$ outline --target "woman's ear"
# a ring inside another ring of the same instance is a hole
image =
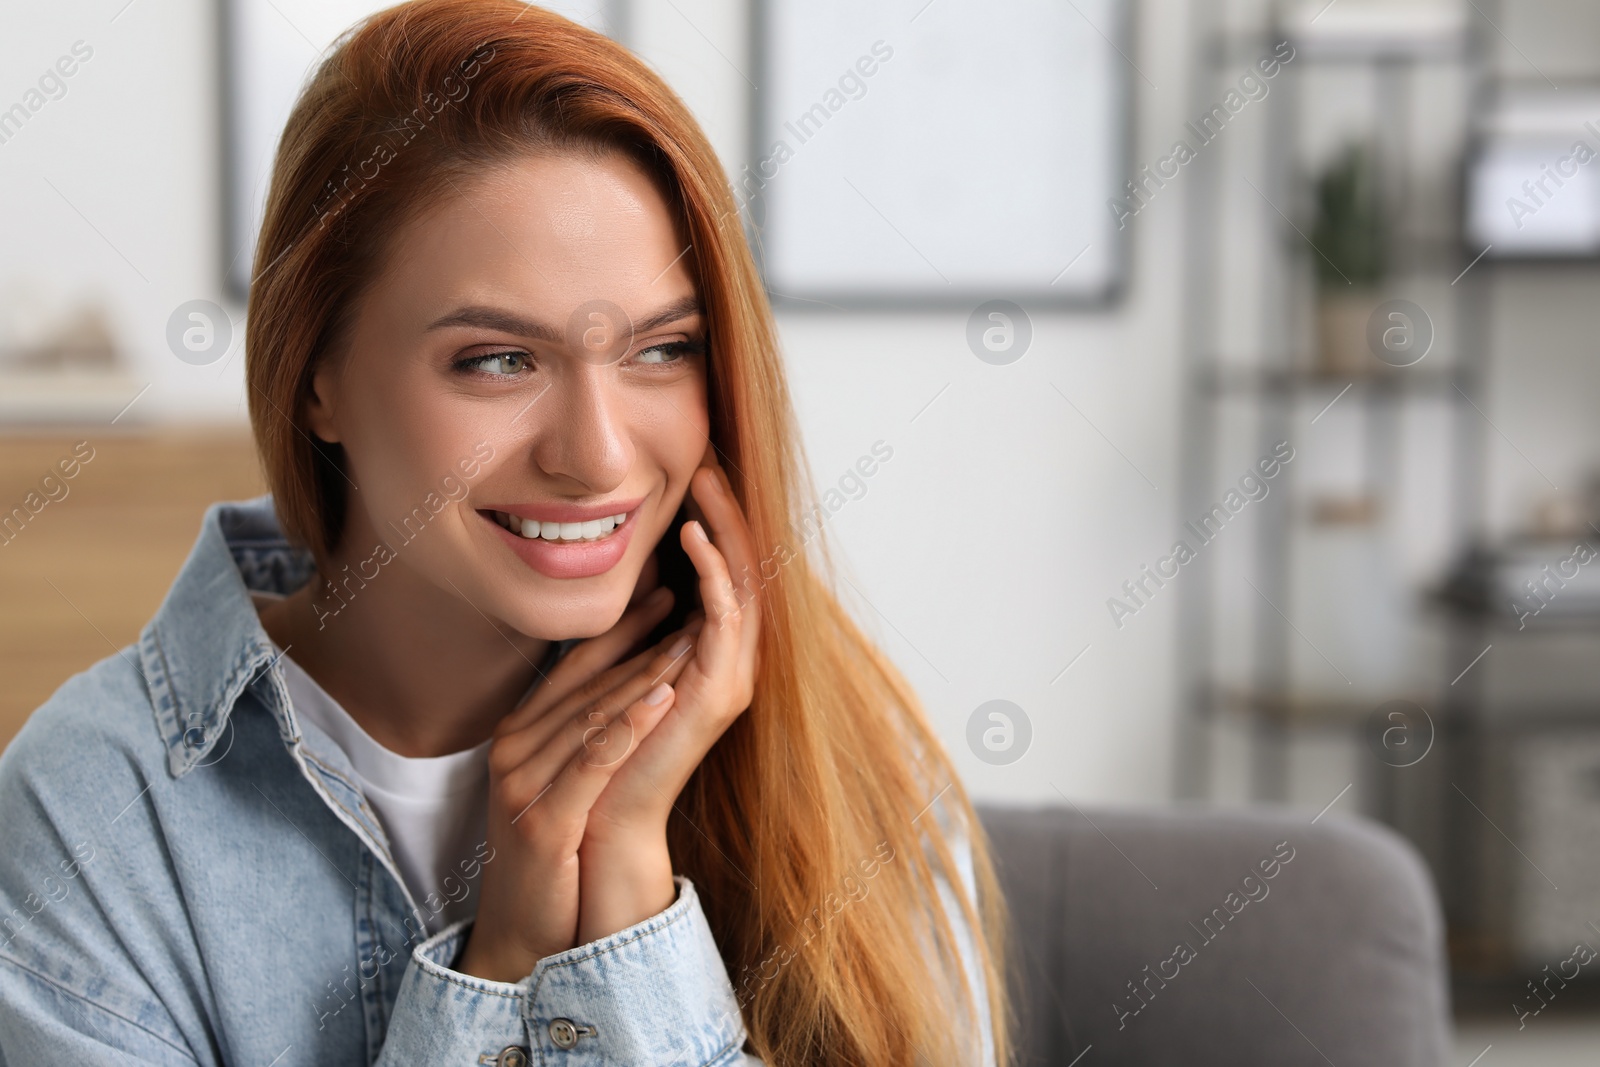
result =
[[[333,402],[337,387],[337,377],[325,359],[312,378],[312,392],[306,407],[309,427],[313,435],[327,443],[336,443],[340,440],[334,415],[335,407]]]

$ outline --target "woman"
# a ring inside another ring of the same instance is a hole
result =
[[[795,504],[809,498],[769,311],[718,160],[682,103],[641,62],[607,39],[514,0],[416,0],[373,16],[340,42],[297,101],[279,150],[257,253],[246,342],[250,412],[271,496],[210,509],[195,549],[141,641],[67,682],[0,759],[0,889],[8,912],[0,952],[0,1061],[170,1064],[968,1064],[1006,1061],[998,894],[980,827],[911,690],[829,594],[827,555]]]

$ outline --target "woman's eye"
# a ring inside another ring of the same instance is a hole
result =
[[[691,354],[702,353],[704,349],[704,341],[676,341],[652,346],[641,350],[634,358],[635,362],[657,365],[683,361]]]
[[[516,351],[503,351],[472,357],[460,361],[455,365],[462,370],[477,371],[493,376],[510,376],[528,368],[529,360],[527,353]]]
[[[514,377],[534,369],[533,357],[525,351],[507,350],[469,357],[456,361],[454,368],[463,373],[494,377]],[[631,360],[636,363],[661,366],[685,362],[690,355],[705,353],[704,340],[679,341],[657,344],[640,350]]]

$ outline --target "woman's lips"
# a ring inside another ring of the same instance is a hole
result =
[[[478,511],[481,517],[496,533],[529,567],[548,577],[563,579],[590,577],[604,573],[617,564],[625,553],[637,521],[637,508],[626,513],[626,520],[618,527],[594,540],[562,541],[524,537],[506,528],[495,516],[493,511]]]

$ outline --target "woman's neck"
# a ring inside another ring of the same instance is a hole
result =
[[[441,589],[396,559],[351,594],[335,598],[320,577],[259,611],[264,630],[381,745],[407,757],[437,756],[470,748],[491,737],[494,728],[537,677],[550,643],[493,623],[458,593]],[[341,569],[346,561],[336,557],[333,564]]]

